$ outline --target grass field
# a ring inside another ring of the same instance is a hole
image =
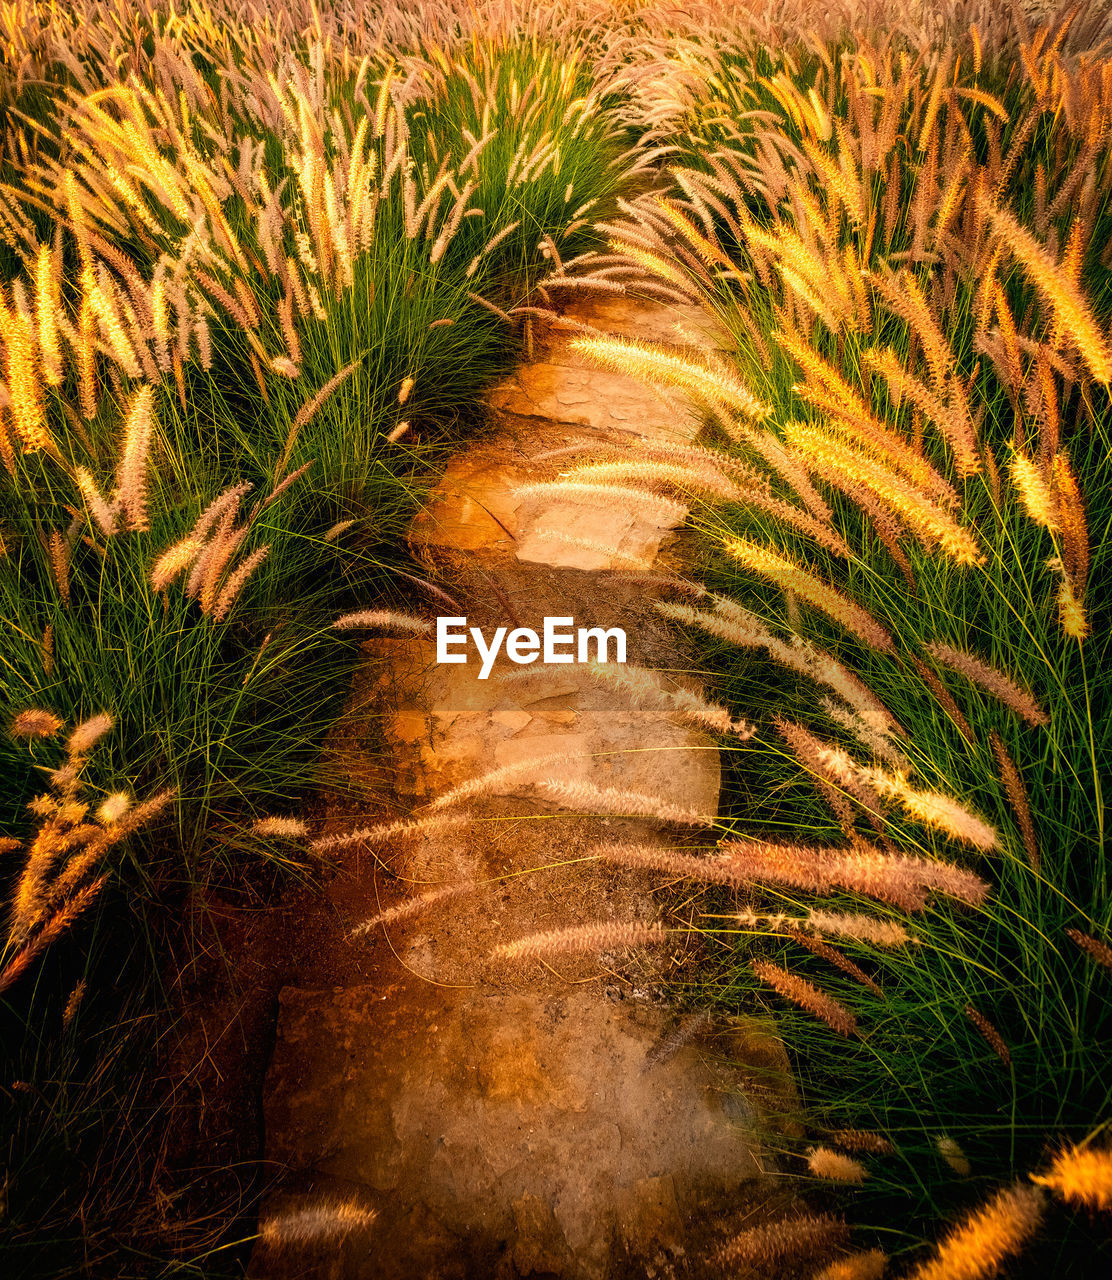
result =
[[[160,1120],[156,1101],[141,1114],[129,1080],[166,1024],[164,941],[190,894],[312,873],[299,846],[257,818],[294,809],[321,780],[320,748],[343,703],[356,646],[331,623],[346,610],[431,600],[403,534],[443,460],[474,428],[482,390],[520,355],[529,315],[574,292],[617,291],[700,307],[726,336],[722,351],[684,358],[590,334],[577,342],[584,356],[690,398],[706,415],[705,443],[680,454],[616,453],[605,479],[693,502],[693,580],[659,608],[700,647],[728,710],[754,733],[724,737],[729,803],[706,876],[705,961],[675,993],[685,1007],[770,1013],[788,1047],[808,1112],[809,1138],[787,1153],[919,1278],[989,1275],[1031,1237],[1036,1267],[1094,1255],[1112,1194],[1109,1148],[1112,939],[1103,788],[1109,765],[1108,524],[1112,516],[1112,35],[1097,4],[1031,27],[1007,5],[849,6],[818,25],[805,4],[677,11],[660,4],[359,5],[326,14],[307,3],[89,4],[79,13],[28,0],[0,12],[0,712],[2,1133],[0,1245],[20,1274],[238,1274],[234,1253],[198,1261],[230,1224],[169,1231],[155,1207],[145,1149]],[[936,1255],[918,1249],[993,1195],[990,1209]]]

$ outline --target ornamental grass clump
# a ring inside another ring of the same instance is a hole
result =
[[[698,476],[668,475],[669,497],[690,502],[703,581],[685,598],[669,593],[655,607],[699,646],[715,674],[714,702],[753,727],[752,738],[723,745],[725,791],[716,853],[606,850],[611,860],[709,886],[703,928],[715,938],[706,986],[739,1012],[767,1002],[769,986],[800,1013],[773,1006],[820,1130],[875,1131],[899,1151],[900,1171],[864,1182],[854,1195],[862,1219],[897,1221],[915,1244],[964,1207],[955,1168],[937,1156],[938,1135],[958,1144],[968,1169],[1005,1187],[1043,1165],[1045,1142],[1078,1143],[1105,1120],[1112,1096],[1099,1056],[1112,1016],[1100,989],[1112,935],[1105,842],[1111,687],[1105,652],[1107,550],[1098,532],[1112,515],[1109,378],[1112,175],[1106,119],[1108,52],[1087,44],[1096,29],[1079,13],[1054,24],[919,32],[916,59],[901,34],[862,27],[838,40],[693,40],[680,57],[661,46],[644,84],[655,86],[675,146],[669,191],[636,198],[606,228],[627,285],[698,308],[717,340],[695,354],[583,338],[578,354],[658,386],[682,381],[705,416]],[[961,1229],[922,1275],[996,1275],[1037,1231],[1042,1202],[1018,1185]],[[738,493],[718,498],[712,475],[812,515],[845,549]],[[763,412],[756,426],[745,403],[720,389],[742,387]]]

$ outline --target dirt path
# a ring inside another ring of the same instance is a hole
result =
[[[679,962],[684,936],[666,950],[514,961],[490,959],[497,944],[541,931],[594,921],[657,920],[661,878],[615,868],[592,856],[600,839],[677,840],[676,829],[651,821],[585,816],[538,797],[523,774],[469,803],[470,822],[409,839],[387,865],[367,850],[356,890],[340,881],[332,892],[342,917],[344,898],[388,906],[443,885],[474,887],[355,940],[367,980],[325,989],[285,986],[264,1100],[266,1158],[288,1170],[268,1212],[296,1212],[341,1196],[376,1211],[375,1224],[328,1245],[256,1250],[251,1275],[407,1278],[697,1276],[717,1274],[707,1262],[717,1210],[761,1203],[774,1162],[759,1150],[760,1121],[743,1077],[781,1069],[780,1047],[750,1026],[713,1027],[661,1062],[653,1049],[677,1024],[662,995],[669,966]],[[625,627],[634,661],[695,688],[644,587],[607,571],[674,559],[675,532],[620,505],[517,495],[518,486],[552,478],[572,457],[543,457],[566,446],[637,438],[691,440],[699,424],[684,407],[659,399],[631,379],[586,368],[566,347],[566,328],[538,336],[533,358],[489,394],[491,433],[456,457],[411,535],[421,553],[451,567],[447,580],[472,625],[541,627],[544,616],[573,616],[579,626]],[[477,665],[436,666],[432,641],[376,639],[368,644],[368,667],[338,736],[340,765],[353,776],[382,769],[365,742],[367,717],[392,708],[386,727],[401,814],[414,813],[452,787],[505,765],[557,757],[543,775],[646,793],[698,812],[717,812],[721,765],[714,740],[662,713],[631,709],[629,699],[577,666],[515,666],[503,660],[488,681],[477,680]],[[604,330],[677,343],[710,340],[676,328],[676,309],[625,302],[571,309],[569,318]]]

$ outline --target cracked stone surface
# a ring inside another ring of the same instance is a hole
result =
[[[713,844],[713,836],[648,818],[580,812],[538,792],[531,780],[550,778],[633,791],[708,815],[716,814],[722,777],[716,740],[672,715],[641,707],[579,666],[517,666],[504,660],[482,681],[476,664],[437,666],[434,647],[422,638],[368,640],[366,664],[337,735],[339,768],[354,778],[380,770],[384,735],[398,816],[414,818],[451,788],[508,765],[548,762],[482,789],[467,805],[467,821],[414,835],[396,847],[369,849],[362,864],[384,909],[431,889],[456,886],[453,896],[357,937],[375,981],[335,989],[284,988],[264,1101],[267,1161],[285,1172],[264,1213],[295,1212],[342,1199],[376,1212],[375,1222],[323,1242],[255,1249],[251,1276],[453,1280],[621,1280],[715,1276],[709,1257],[718,1210],[761,1201],[775,1165],[761,1138],[794,1098],[783,1049],[761,1024],[714,1021],[672,1056],[650,1066],[650,1052],[677,1023],[664,1001],[667,975],[692,940],[683,930],[665,948],[511,961],[493,954],[499,943],[571,925],[658,920],[657,890],[669,877],[626,870],[597,858],[600,841]],[[624,627],[631,661],[670,673],[665,679],[699,688],[645,589],[606,571],[649,566],[673,549],[676,532],[616,503],[517,495],[520,485],[549,479],[572,459],[538,460],[553,449],[635,438],[693,439],[697,416],[624,378],[591,370],[566,351],[567,330],[537,334],[537,358],[490,392],[491,434],[453,459],[410,535],[416,549],[451,559],[451,587],[473,625],[541,628],[544,616],[574,616],[576,626]],[[610,300],[568,308],[568,321],[655,341],[690,342],[699,318],[664,306]],[[344,832],[364,823],[340,812],[327,816],[326,829]]]

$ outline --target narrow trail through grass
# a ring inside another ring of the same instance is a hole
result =
[[[599,843],[685,837],[659,816],[631,819],[635,801],[593,805],[591,787],[615,789],[714,817],[719,804],[720,757],[715,740],[663,711],[633,708],[628,694],[582,666],[500,665],[482,682],[476,664],[436,666],[433,641],[423,638],[369,640],[363,678],[337,734],[337,763],[351,777],[375,768],[366,720],[386,706],[385,734],[395,765],[394,787],[408,819],[435,824],[400,841],[362,845],[357,876],[380,903],[378,917],[353,925],[352,947],[366,950],[370,972],[361,983],[324,990],[290,984],[281,993],[277,1040],[265,1092],[266,1159],[290,1170],[266,1208],[253,1276],[304,1275],[305,1251],[268,1248],[265,1225],[326,1199],[349,1197],[377,1215],[372,1230],[324,1246],[338,1275],[523,1276],[707,1275],[716,1240],[747,1206],[764,1214],[776,1161],[761,1149],[762,1109],[741,1086],[759,1078],[776,1112],[791,1089],[779,1044],[756,1025],[708,1026],[674,1053],[661,1048],[678,1020],[663,1002],[665,982],[689,935],[675,928],[665,946],[625,948],[616,929],[633,921],[649,930],[660,913],[651,890],[662,878],[599,861]],[[674,536],[655,511],[547,487],[571,444],[688,443],[698,430],[698,417],[626,377],[589,370],[567,348],[567,336],[583,325],[683,344],[676,308],[625,302],[575,308],[535,343],[534,357],[490,392],[488,434],[451,463],[410,538],[464,603],[469,625],[543,628],[543,617],[574,617],[578,626],[623,627],[629,636],[629,660],[693,687],[645,584],[609,573],[672,561]],[[538,944],[530,957],[499,957],[499,945],[576,925],[602,929],[583,954]],[[338,840],[358,825],[347,812],[329,820]]]

